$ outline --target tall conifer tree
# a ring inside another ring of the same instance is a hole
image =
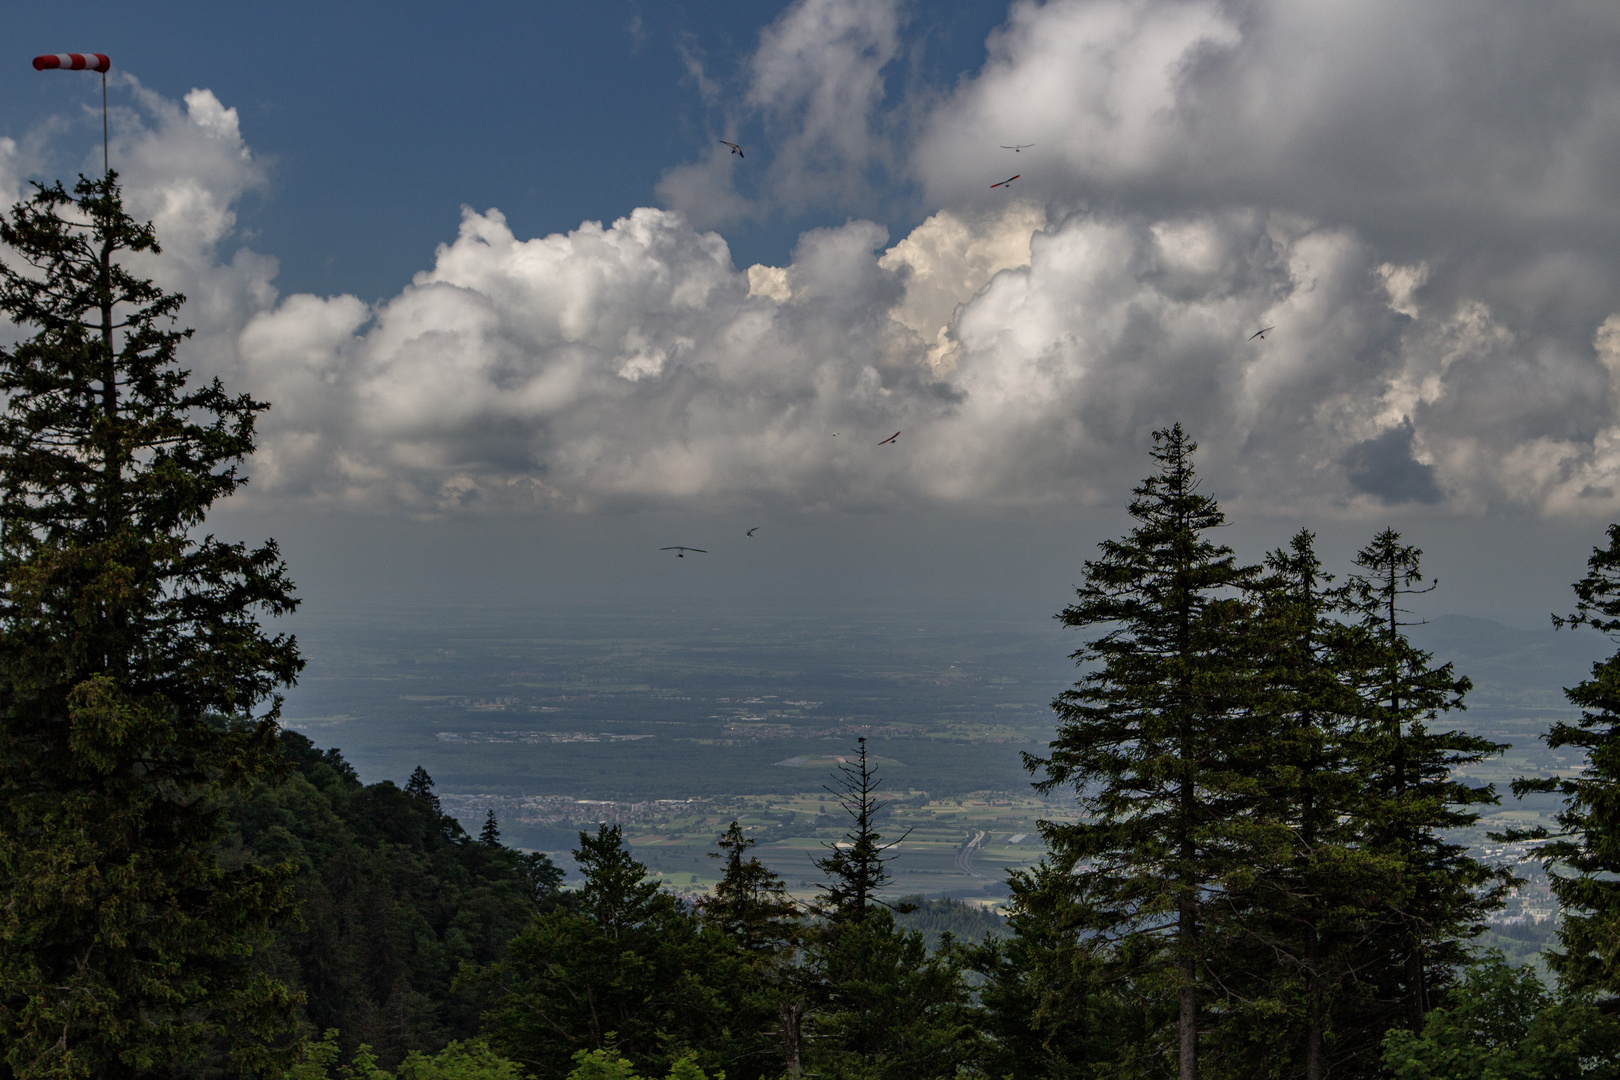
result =
[[[777,954],[791,947],[802,935],[803,928],[798,905],[792,899],[782,878],[749,852],[755,841],[745,835],[739,822],[733,821],[727,831],[716,839],[719,852],[711,852],[709,857],[723,860],[724,868],[712,896],[698,903],[704,917],[733,939],[746,955],[765,957]]]
[[[1025,759],[1031,770],[1044,770],[1040,791],[1073,785],[1086,819],[1078,824],[1046,827],[1047,838],[1087,873],[1105,938],[1129,939],[1134,952],[1161,941],[1178,1006],[1177,1055],[1181,1080],[1196,1078],[1200,1003],[1208,987],[1206,921],[1213,915],[1207,893],[1233,866],[1236,817],[1250,795],[1235,786],[1228,754],[1252,675],[1242,626],[1247,608],[1241,594],[1256,582],[1256,569],[1239,565],[1229,547],[1215,543],[1208,534],[1225,523],[1215,499],[1200,492],[1193,466],[1194,444],[1178,424],[1154,433],[1156,472],[1136,487],[1129,511],[1138,523],[1125,538],[1102,542],[1100,558],[1088,561],[1076,601],[1058,616],[1065,625],[1095,634],[1072,657],[1089,671],[1053,703],[1060,725],[1046,757]]]
[[[0,307],[28,336],[0,357],[0,800],[0,1044],[10,1076],[162,1076],[210,1048],[224,1048],[238,1069],[265,1066],[268,1041],[291,1019],[287,992],[249,969],[251,947],[286,899],[283,877],[250,865],[226,870],[215,859],[225,794],[276,766],[276,688],[290,684],[302,664],[292,638],[264,634],[257,616],[287,613],[296,604],[274,543],[251,549],[198,533],[210,505],[244,483],[237,464],[253,450],[254,419],[267,406],[212,382],[193,383],[175,359],[186,332],[172,328],[183,299],[130,272],[127,257],[159,250],[153,230],[125,213],[116,176],[41,187],[0,223],[11,258],[0,265]]]
[[[1565,802],[1557,817],[1558,831],[1541,850],[1551,887],[1561,909],[1559,936],[1562,951],[1547,954],[1565,989],[1612,995],[1620,992],[1620,656],[1620,652],[1592,665],[1591,676],[1565,691],[1567,699],[1582,711],[1576,723],[1558,722],[1543,737],[1549,748],[1576,747],[1585,754],[1585,767],[1574,777],[1515,780],[1514,793],[1543,792],[1562,794]],[[1608,547],[1592,549],[1587,574],[1573,586],[1577,599],[1576,613],[1552,619],[1557,628],[1587,627],[1613,637],[1620,633],[1620,523],[1607,526]],[[1549,832],[1543,828],[1506,838],[1549,838]]]
[[[1359,765],[1361,699],[1356,665],[1367,659],[1360,629],[1342,622],[1351,598],[1349,587],[1335,585],[1315,554],[1313,533],[1300,529],[1287,547],[1268,554],[1251,625],[1251,644],[1260,659],[1249,734],[1239,741],[1254,799],[1246,819],[1251,866],[1229,876],[1224,900],[1235,928],[1223,981],[1247,1005],[1245,1018],[1227,1040],[1232,1054],[1263,1050],[1269,1064],[1318,1080],[1332,1074],[1362,1075],[1377,1071],[1382,1028],[1365,1026],[1365,1004],[1357,993],[1370,930],[1385,921],[1381,909],[1391,889],[1388,866],[1363,846],[1360,807],[1364,791]],[[1259,1075],[1266,1070],[1251,1060],[1248,1071]]]
[[[1433,729],[1441,714],[1460,709],[1471,682],[1414,645],[1405,635],[1403,597],[1430,591],[1435,585],[1423,586],[1420,549],[1404,543],[1399,533],[1387,528],[1357,554],[1353,606],[1359,614],[1363,653],[1359,664],[1362,728],[1359,768],[1367,792],[1359,807],[1364,847],[1384,860],[1389,880],[1401,886],[1385,899],[1388,927],[1375,939],[1386,962],[1383,991],[1408,1029],[1420,1030],[1427,1011],[1467,958],[1466,941],[1483,930],[1486,915],[1500,904],[1513,876],[1476,860],[1464,845],[1446,840],[1447,834],[1477,823],[1476,807],[1500,801],[1492,785],[1472,786],[1456,778],[1457,770],[1502,752],[1506,747],[1456,730]]]
[[[778,1035],[789,1080],[800,1080],[803,1055],[802,1025],[809,989],[803,968],[795,963],[795,951],[806,939],[807,926],[783,879],[749,852],[755,841],[745,835],[739,822],[735,821],[715,841],[720,850],[709,855],[724,861],[724,871],[711,896],[697,903],[705,922],[724,933],[744,959],[746,967],[740,979],[745,1008],[764,1008],[780,1020]]]
[[[871,908],[892,906],[878,898],[877,892],[891,882],[887,864],[894,857],[884,854],[905,837],[885,843],[877,828],[877,819],[885,804],[876,797],[881,780],[870,766],[865,737],[859,737],[856,762],[839,765],[838,789],[831,789],[850,820],[845,843],[826,844],[828,855],[812,861],[827,877],[827,883],[818,899],[827,916],[835,921],[861,923]]]

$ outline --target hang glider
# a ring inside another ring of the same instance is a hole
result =
[[[742,148],[737,144],[723,140],[718,140],[721,144],[729,147],[732,154],[745,158]]]
[[[878,444],[879,446],[894,443],[902,432],[898,431],[893,435]]]
[[[698,553],[709,553],[704,549],[699,549],[691,547],[677,545],[660,548],[661,551],[668,551],[672,550],[677,551],[677,558],[684,558],[684,554],[688,551]]]
[[[999,144],[1002,149],[1011,149],[1018,153],[1025,148],[1029,148],[1035,145],[1035,143],[1030,143],[1026,144]]]
[[[1001,182],[991,185],[992,189],[1009,185],[1015,180],[1020,178],[1022,174],[1015,174],[1015,175]]]
[[[1265,334],[1276,328],[1274,326],[1268,326],[1251,335],[1250,341],[1254,340],[1258,338],[1263,340]]]

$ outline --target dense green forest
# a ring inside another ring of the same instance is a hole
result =
[[[863,738],[832,779],[846,832],[814,862],[822,884],[814,903],[796,902],[738,824],[714,838],[720,884],[696,903],[662,890],[611,825],[577,835],[578,889],[545,856],[506,848],[493,812],[476,838],[441,809],[428,773],[365,786],[340,754],[278,726],[279,695],[304,665],[296,641],[260,626],[298,603],[275,545],[224,544],[201,529],[210,506],[239,487],[262,403],[192,379],[176,362],[182,299],[129,272],[120,254],[157,251],[157,237],[125,214],[116,176],[40,188],[0,223],[0,302],[23,338],[0,355],[0,850],[0,1079],[116,1077],[472,1078],[819,1078],[1484,1077],[1620,1077],[1620,654],[1566,692],[1582,716],[1546,732],[1547,745],[1584,751],[1582,771],[1514,786],[1563,798],[1556,829],[1503,835],[1503,842],[1535,842],[1562,910],[1550,984],[1474,943],[1517,879],[1449,838],[1503,794],[1456,777],[1502,748],[1451,725],[1471,682],[1407,638],[1405,597],[1427,590],[1419,550],[1390,529],[1371,537],[1341,582],[1322,566],[1304,529],[1252,566],[1215,539],[1226,518],[1194,472],[1195,444],[1177,424],[1155,433],[1150,474],[1133,490],[1131,531],[1100,545],[1060,621],[1078,632],[1078,681],[1055,702],[1057,737],[1024,762],[1038,788],[1076,800],[1078,820],[1042,823],[1046,858],[1012,877],[1004,918],[942,900],[893,895],[881,781]],[[1620,524],[1593,553],[1563,627],[1620,633]]]

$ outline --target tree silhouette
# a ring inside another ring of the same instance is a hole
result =
[[[1385,528],[1355,558],[1362,571],[1351,579],[1353,608],[1359,615],[1364,655],[1353,665],[1360,681],[1362,731],[1357,765],[1364,795],[1354,813],[1364,833],[1363,847],[1387,863],[1386,881],[1399,884],[1381,898],[1389,926],[1372,938],[1367,951],[1389,957],[1382,992],[1396,1003],[1407,1028],[1416,1031],[1467,958],[1466,940],[1479,932],[1514,880],[1510,871],[1488,867],[1447,836],[1474,825],[1480,816],[1471,807],[1499,802],[1493,785],[1471,786],[1456,778],[1459,769],[1503,752],[1508,746],[1455,730],[1434,730],[1435,721],[1446,712],[1460,709],[1472,682],[1411,643],[1405,634],[1403,597],[1429,592],[1436,586],[1423,584],[1420,549],[1404,543],[1399,532]],[[1364,970],[1362,978],[1380,982],[1378,974]]]
[[[1540,852],[1551,889],[1560,906],[1559,940],[1563,950],[1545,954],[1566,990],[1613,995],[1620,992],[1620,654],[1592,664],[1590,677],[1565,690],[1565,697],[1582,711],[1577,722],[1556,722],[1543,737],[1549,748],[1575,747],[1584,755],[1584,766],[1575,776],[1515,780],[1514,793],[1545,792],[1564,796],[1556,833],[1543,828],[1505,834],[1498,839],[1547,839]],[[1588,573],[1573,586],[1577,599],[1576,613],[1552,619],[1557,629],[1587,627],[1614,638],[1620,634],[1620,524],[1610,524],[1607,547],[1594,548],[1588,560]]]
[[[856,762],[839,765],[837,787],[828,787],[851,820],[844,841],[824,845],[829,853],[813,863],[829,880],[818,898],[818,904],[833,920],[861,923],[871,906],[889,907],[894,910],[912,910],[912,905],[890,905],[877,898],[877,892],[892,881],[886,867],[892,856],[884,854],[910,835],[910,828],[896,840],[884,844],[876,826],[877,816],[887,804],[879,801],[876,794],[882,780],[870,768],[865,737],[859,737]]]
[[[789,947],[801,934],[798,906],[791,898],[781,877],[747,851],[756,842],[744,834],[739,822],[733,821],[727,831],[717,838],[718,852],[711,852],[709,857],[724,860],[725,868],[712,896],[701,901],[699,906],[705,918],[730,936],[746,954],[767,955]]]
[[[1153,434],[1157,472],[1138,484],[1128,511],[1138,523],[1126,537],[1101,543],[1101,557],[1088,561],[1074,602],[1058,616],[1064,625],[1095,633],[1072,657],[1088,671],[1053,703],[1060,725],[1047,757],[1026,756],[1026,767],[1045,772],[1039,791],[1073,786],[1086,820],[1043,829],[1048,840],[1076,865],[1085,867],[1105,940],[1121,940],[1143,957],[1143,971],[1160,970],[1174,985],[1178,1009],[1178,1058],[1182,1080],[1196,1077],[1200,998],[1211,992],[1207,958],[1211,891],[1240,859],[1237,837],[1248,794],[1229,757],[1245,736],[1233,723],[1246,712],[1253,665],[1243,627],[1248,608],[1241,596],[1256,583],[1256,569],[1238,565],[1231,549],[1208,537],[1226,521],[1214,498],[1200,493],[1192,459],[1196,446],[1178,424]]]
[[[411,774],[404,789],[406,794],[426,801],[432,808],[435,813],[443,813],[439,798],[434,793],[434,782],[423,766],[417,765]]]
[[[303,667],[293,638],[264,634],[257,619],[289,612],[297,604],[276,547],[225,543],[200,529],[211,505],[245,483],[237,464],[254,450],[254,420],[265,404],[189,378],[175,352],[190,332],[172,327],[185,298],[132,273],[130,256],[158,253],[154,231],[126,214],[115,173],[74,187],[40,185],[0,223],[10,258],[0,262],[0,307],[28,337],[0,352],[0,799],[0,1047],[9,1076],[162,1076],[222,1048],[236,1071],[274,1068],[268,1044],[291,1020],[288,993],[251,964],[255,943],[289,900],[285,871],[219,864],[226,797],[277,767],[278,694]]]

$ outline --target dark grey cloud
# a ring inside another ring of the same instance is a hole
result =
[[[1433,466],[1418,461],[1413,455],[1414,429],[1410,419],[1404,417],[1400,424],[1375,437],[1352,446],[1345,455],[1344,464],[1353,490],[1374,496],[1387,506],[1406,503],[1435,504],[1443,499]]]

